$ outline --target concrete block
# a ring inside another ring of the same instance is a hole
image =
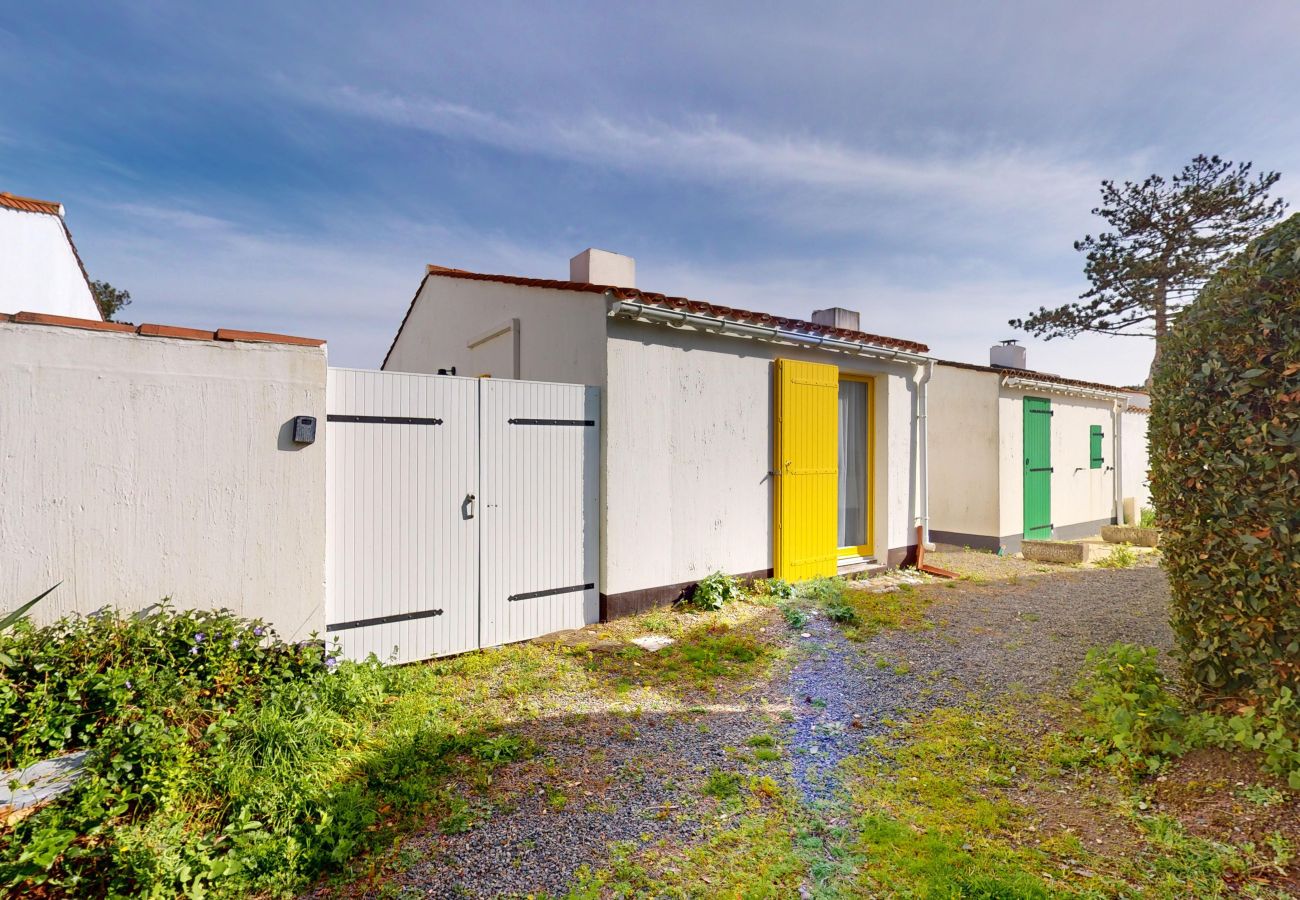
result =
[[[1143,547],[1158,547],[1160,539],[1160,533],[1158,529],[1127,525],[1106,525],[1101,528],[1101,537],[1107,542],[1117,544],[1127,543]]]
[[[1064,564],[1080,564],[1085,561],[1086,551],[1085,545],[1080,542],[1040,540],[1023,540],[1022,545],[1022,555],[1026,560]]]

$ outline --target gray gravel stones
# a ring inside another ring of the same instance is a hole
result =
[[[930,630],[884,632],[862,643],[849,642],[834,625],[818,614],[796,632],[774,631],[795,647],[793,666],[777,666],[772,681],[745,691],[725,691],[701,708],[653,699],[636,691],[618,700],[590,693],[575,694],[561,707],[515,729],[541,746],[541,757],[501,770],[492,812],[468,833],[447,836],[432,828],[408,838],[376,894],[441,898],[563,895],[583,864],[597,869],[608,863],[611,843],[689,842],[700,839],[716,803],[700,793],[703,780],[715,769],[790,779],[802,798],[814,808],[839,801],[840,765],[847,757],[869,751],[867,739],[890,734],[891,722],[976,692],[993,699],[1008,692],[1063,692],[1076,679],[1088,649],[1122,640],[1170,648],[1167,587],[1159,568],[1092,570],[1002,583],[938,582],[921,587],[934,601],[927,614],[937,625]],[[759,733],[777,736],[785,747],[782,761],[757,762],[745,742]]]

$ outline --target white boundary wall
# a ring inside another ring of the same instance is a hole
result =
[[[325,516],[325,464],[324,429],[326,360],[324,348],[271,343],[188,340],[0,322],[0,609],[13,608],[61,580],[64,584],[32,611],[37,622],[111,606],[136,611],[169,596],[180,607],[227,607],[242,615],[267,619],[288,639],[324,630]],[[291,419],[298,414],[319,417],[317,443],[300,447],[291,441]]]

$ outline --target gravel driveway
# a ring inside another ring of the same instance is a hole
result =
[[[860,643],[847,641],[837,627],[818,615],[799,630],[776,638],[792,645],[792,664],[776,666],[771,679],[714,696],[708,706],[677,706],[630,713],[627,704],[577,697],[569,714],[553,715],[523,728],[543,749],[543,757],[508,768],[501,777],[495,808],[473,831],[452,836],[430,829],[407,840],[375,894],[355,883],[345,892],[352,896],[391,895],[435,897],[487,897],[564,894],[579,866],[601,867],[608,859],[610,841],[642,845],[665,838],[689,842],[702,832],[701,814],[710,804],[699,789],[709,771],[725,770],[783,778],[812,806],[833,802],[838,788],[837,766],[847,756],[862,752],[867,737],[889,733],[889,722],[975,691],[992,696],[1008,691],[1063,692],[1075,681],[1087,649],[1121,640],[1168,648],[1167,589],[1161,569],[1083,570],[1006,582],[936,582],[920,588],[932,599],[929,630],[885,632]],[[745,753],[747,739],[760,733],[779,737],[784,759],[761,764]]]

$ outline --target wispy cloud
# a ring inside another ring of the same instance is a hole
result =
[[[1025,210],[1057,219],[1062,212],[1074,218],[1092,202],[1101,175],[1094,165],[1077,160],[1067,151],[1053,153],[1012,143],[954,148],[955,140],[931,141],[902,153],[891,153],[805,134],[759,134],[731,127],[715,116],[696,116],[679,123],[642,119],[622,119],[595,113],[569,119],[536,115],[508,116],[449,101],[344,86],[299,96],[313,103],[384,124],[484,144],[514,152],[618,170],[743,189],[766,188],[786,206],[793,190],[813,192],[819,204],[830,195],[857,201],[867,197],[978,209],[986,216]],[[879,222],[878,210],[866,218]]]

